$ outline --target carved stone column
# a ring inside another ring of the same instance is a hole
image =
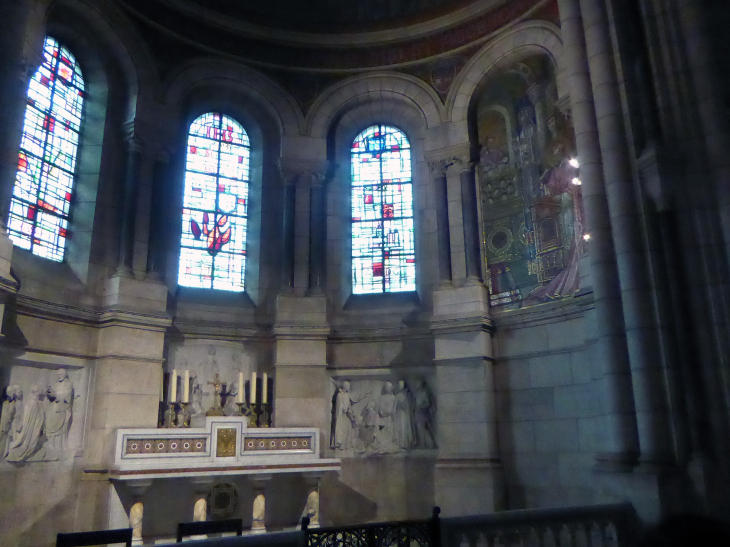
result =
[[[325,179],[325,172],[315,172],[310,175],[311,184],[310,189],[310,245],[309,268],[309,294],[315,296],[323,294],[324,290],[324,278],[326,266],[326,223],[327,217],[325,189],[324,185]]]
[[[133,531],[133,545],[143,545],[144,494],[152,483],[152,480],[140,480],[138,481],[131,481],[128,485],[134,504],[130,507],[129,516],[129,526]]]
[[[624,121],[624,116],[614,59],[609,24],[604,2],[597,0],[580,0],[588,61],[592,85],[604,176],[623,307],[624,322],[630,364],[641,460],[654,465],[668,464],[673,458],[667,409],[665,373],[660,354],[654,304],[652,300],[653,284],[648,269],[642,216],[636,195]]]
[[[467,155],[454,158],[454,165],[459,168],[460,177],[463,222],[467,285],[482,284],[481,250],[480,245],[477,200],[477,192],[475,174],[476,163]]]
[[[193,490],[193,522],[201,522],[207,520],[207,500],[209,492],[215,481],[213,477],[203,476],[191,478]],[[190,537],[191,540],[202,539],[207,539],[207,535],[197,535]]]
[[[279,164],[279,171],[283,184],[283,218],[282,241],[282,265],[281,294],[292,294],[294,291],[295,241],[295,216],[296,194],[296,184],[299,178],[299,173],[288,168],[281,162]]]
[[[120,231],[118,265],[118,274],[131,277],[133,273],[134,245],[134,233],[135,229],[137,196],[142,158],[143,144],[133,125],[129,125],[126,137],[127,147],[127,159],[123,192],[123,199]]]
[[[147,264],[148,277],[154,281],[162,281],[165,275],[166,267],[166,262],[165,258],[167,246],[169,242],[167,235],[167,216],[168,202],[166,198],[168,194],[170,155],[165,151],[159,151],[154,166],[154,174],[152,182]]]
[[[254,497],[252,513],[253,516],[251,532],[254,533],[266,533],[265,520],[265,506],[266,502],[265,497],[265,489],[267,481],[271,479],[271,475],[259,475],[254,478],[253,483]]]
[[[452,286],[451,250],[448,208],[447,185],[447,177],[446,175],[448,167],[453,164],[453,160],[445,159],[429,161],[429,167],[434,180],[438,256],[439,274],[439,284],[444,287]]]
[[[547,133],[548,135],[545,89],[545,84],[541,83],[534,83],[527,91],[528,96],[534,107],[535,111],[538,135],[538,144],[540,150],[544,150],[547,143]]]
[[[588,243],[593,283],[595,314],[596,357],[599,361],[600,376],[595,382],[597,395],[602,401],[602,415],[599,422],[602,433],[600,444],[595,447],[599,461],[625,467],[633,465],[638,454],[638,435],[635,417],[630,368],[624,328],[623,312],[614,252],[593,98],[579,0],[559,0],[561,24],[570,90],[571,109],[581,174],[586,230],[591,237]]]
[[[319,488],[321,477],[319,474],[305,474],[304,477],[307,488],[307,498],[304,510],[301,518],[308,517],[310,520],[309,528],[316,528],[320,527],[320,513],[319,492]]]

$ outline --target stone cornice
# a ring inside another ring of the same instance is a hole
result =
[[[285,184],[304,184],[308,183],[313,185],[322,184],[327,177],[332,175],[338,166],[326,160],[305,160],[280,158],[277,163],[277,168],[280,176]]]
[[[593,293],[587,293],[582,295],[532,307],[500,312],[492,312],[491,318],[496,329],[504,327],[515,328],[529,327],[543,324],[554,323],[558,320],[570,319],[582,317],[588,309],[593,308]]]
[[[299,340],[303,339],[326,340],[330,333],[330,327],[326,325],[274,325],[272,330],[273,336],[277,339]]]
[[[19,283],[14,280],[5,278],[0,276],[0,293],[9,294],[7,293],[13,294],[17,293],[19,287]]]
[[[167,315],[151,314],[118,309],[108,309],[104,310],[84,308],[39,299],[24,295],[18,295],[15,304],[15,308],[20,315],[53,321],[59,321],[96,327],[125,326],[150,330],[164,330],[172,324],[172,318]]]
[[[491,317],[484,315],[461,317],[453,317],[435,316],[430,323],[431,331],[437,334],[443,334],[481,331],[490,333],[494,331],[494,327]]]

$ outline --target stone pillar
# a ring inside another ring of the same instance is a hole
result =
[[[570,90],[571,109],[581,173],[586,232],[590,234],[589,251],[595,310],[595,354],[599,376],[596,382],[597,392],[603,403],[602,421],[597,424],[601,434],[600,446],[596,446],[599,461],[615,464],[624,467],[633,465],[638,455],[638,436],[634,407],[629,360],[624,328],[623,312],[614,252],[595,113],[581,15],[578,0],[559,0],[561,26]]]
[[[321,475],[317,474],[305,474],[304,479],[307,486],[307,498],[304,510],[301,518],[308,517],[310,520],[309,528],[316,528],[320,527],[320,513],[319,490]]]
[[[281,292],[284,294],[290,294],[294,292],[295,239],[295,216],[296,194],[296,183],[299,178],[297,174],[283,168],[280,163],[280,172],[283,183],[283,206],[282,255],[282,269]]]
[[[137,481],[130,481],[127,486],[132,495],[133,504],[130,508],[129,515],[129,526],[133,531],[133,545],[143,545],[144,495],[152,482],[151,480],[139,480]]]
[[[165,278],[166,264],[165,258],[168,243],[167,232],[167,212],[169,205],[167,198],[168,192],[170,156],[166,151],[159,151],[154,166],[154,173],[152,183],[147,263],[148,277],[154,281],[161,281]]]
[[[259,475],[254,478],[253,483],[254,499],[252,513],[253,518],[251,532],[255,534],[266,532],[265,521],[265,507],[266,503],[265,494],[265,490],[266,482],[272,477],[269,475]]]
[[[309,268],[309,294],[314,296],[324,294],[324,278],[326,266],[326,222],[327,218],[325,188],[324,187],[325,173],[311,173],[310,200],[310,245]]]
[[[653,291],[652,282],[648,272],[644,231],[635,188],[623,118],[623,111],[612,48],[609,25],[604,2],[597,0],[580,0],[590,75],[593,91],[604,177],[619,278],[626,336],[633,388],[641,460],[652,464],[667,464],[673,459],[667,407],[665,373],[660,356],[655,310],[651,296]]]
[[[459,168],[460,177],[463,223],[466,270],[467,284],[482,285],[481,249],[480,242],[475,169],[476,165],[469,156],[465,155],[454,159],[454,164]]]
[[[434,312],[431,322],[435,343],[435,389],[438,406],[436,414],[438,437],[438,458],[435,468],[435,502],[449,515],[483,514],[504,508],[505,497],[503,475],[498,448],[492,344],[491,339],[492,324],[489,316],[487,288],[480,283],[457,288],[443,289],[433,292]]]
[[[446,174],[448,167],[452,164],[452,160],[443,160],[429,161],[429,167],[434,179],[437,239],[439,274],[439,282],[441,287],[448,287],[452,285],[451,250],[448,210],[447,178]]]
[[[309,426],[319,428],[322,435],[329,431],[326,419],[328,405],[327,398],[328,377],[326,373],[327,355],[327,338],[330,332],[326,316],[326,300],[324,296],[299,297],[291,295],[278,295],[276,303],[276,322],[274,326],[274,334],[276,342],[275,372],[276,376],[274,408],[275,427],[300,427]]]
[[[18,153],[21,140],[28,85],[30,80],[43,60],[42,51],[45,29],[45,13],[51,0],[20,0],[12,2],[0,2],[0,19],[2,23],[2,31],[0,35],[0,109],[0,227],[4,235],[18,164]]]

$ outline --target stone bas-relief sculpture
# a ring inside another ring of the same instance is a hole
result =
[[[417,379],[412,384],[406,380],[399,380],[395,386],[392,380],[368,380],[357,381],[354,388],[350,380],[335,381],[336,389],[332,399],[332,415],[330,445],[331,450],[349,450],[361,454],[376,454],[393,453],[415,449],[432,449],[437,447],[433,424],[436,410],[435,398],[424,379]]]
[[[32,385],[25,391],[21,385],[15,384],[7,386],[1,408],[0,423],[0,460],[12,463],[22,463],[28,461],[49,461],[65,459],[71,455],[68,446],[68,436],[73,416],[74,388],[66,369],[60,368],[56,374],[56,381],[42,392],[38,385]]]
[[[249,357],[241,352],[241,348],[236,348],[226,345],[197,343],[177,346],[170,349],[171,358],[166,367],[167,372],[177,369],[179,375],[184,370],[190,370],[190,405],[188,409],[191,415],[191,426],[201,425],[208,411],[214,409],[221,415],[239,415],[239,409],[235,402],[240,388],[238,384],[239,373],[243,373],[245,378],[250,378]],[[179,400],[182,393],[182,384],[177,389]]]

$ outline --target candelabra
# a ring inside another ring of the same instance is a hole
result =
[[[185,428],[190,427],[190,423],[191,415],[187,407],[191,404],[188,402],[182,402],[178,411],[177,415],[176,426],[179,428]]]
[[[165,410],[164,415],[163,428],[170,428],[175,427],[176,415],[175,407],[175,403],[166,402],[167,410]]]
[[[260,410],[258,418],[259,427],[266,428],[270,427],[271,409],[271,403],[260,403]]]
[[[256,415],[254,407],[252,404],[243,402],[236,402],[237,406],[239,407],[239,411],[240,415],[247,418],[248,426],[250,428],[256,428]]]

